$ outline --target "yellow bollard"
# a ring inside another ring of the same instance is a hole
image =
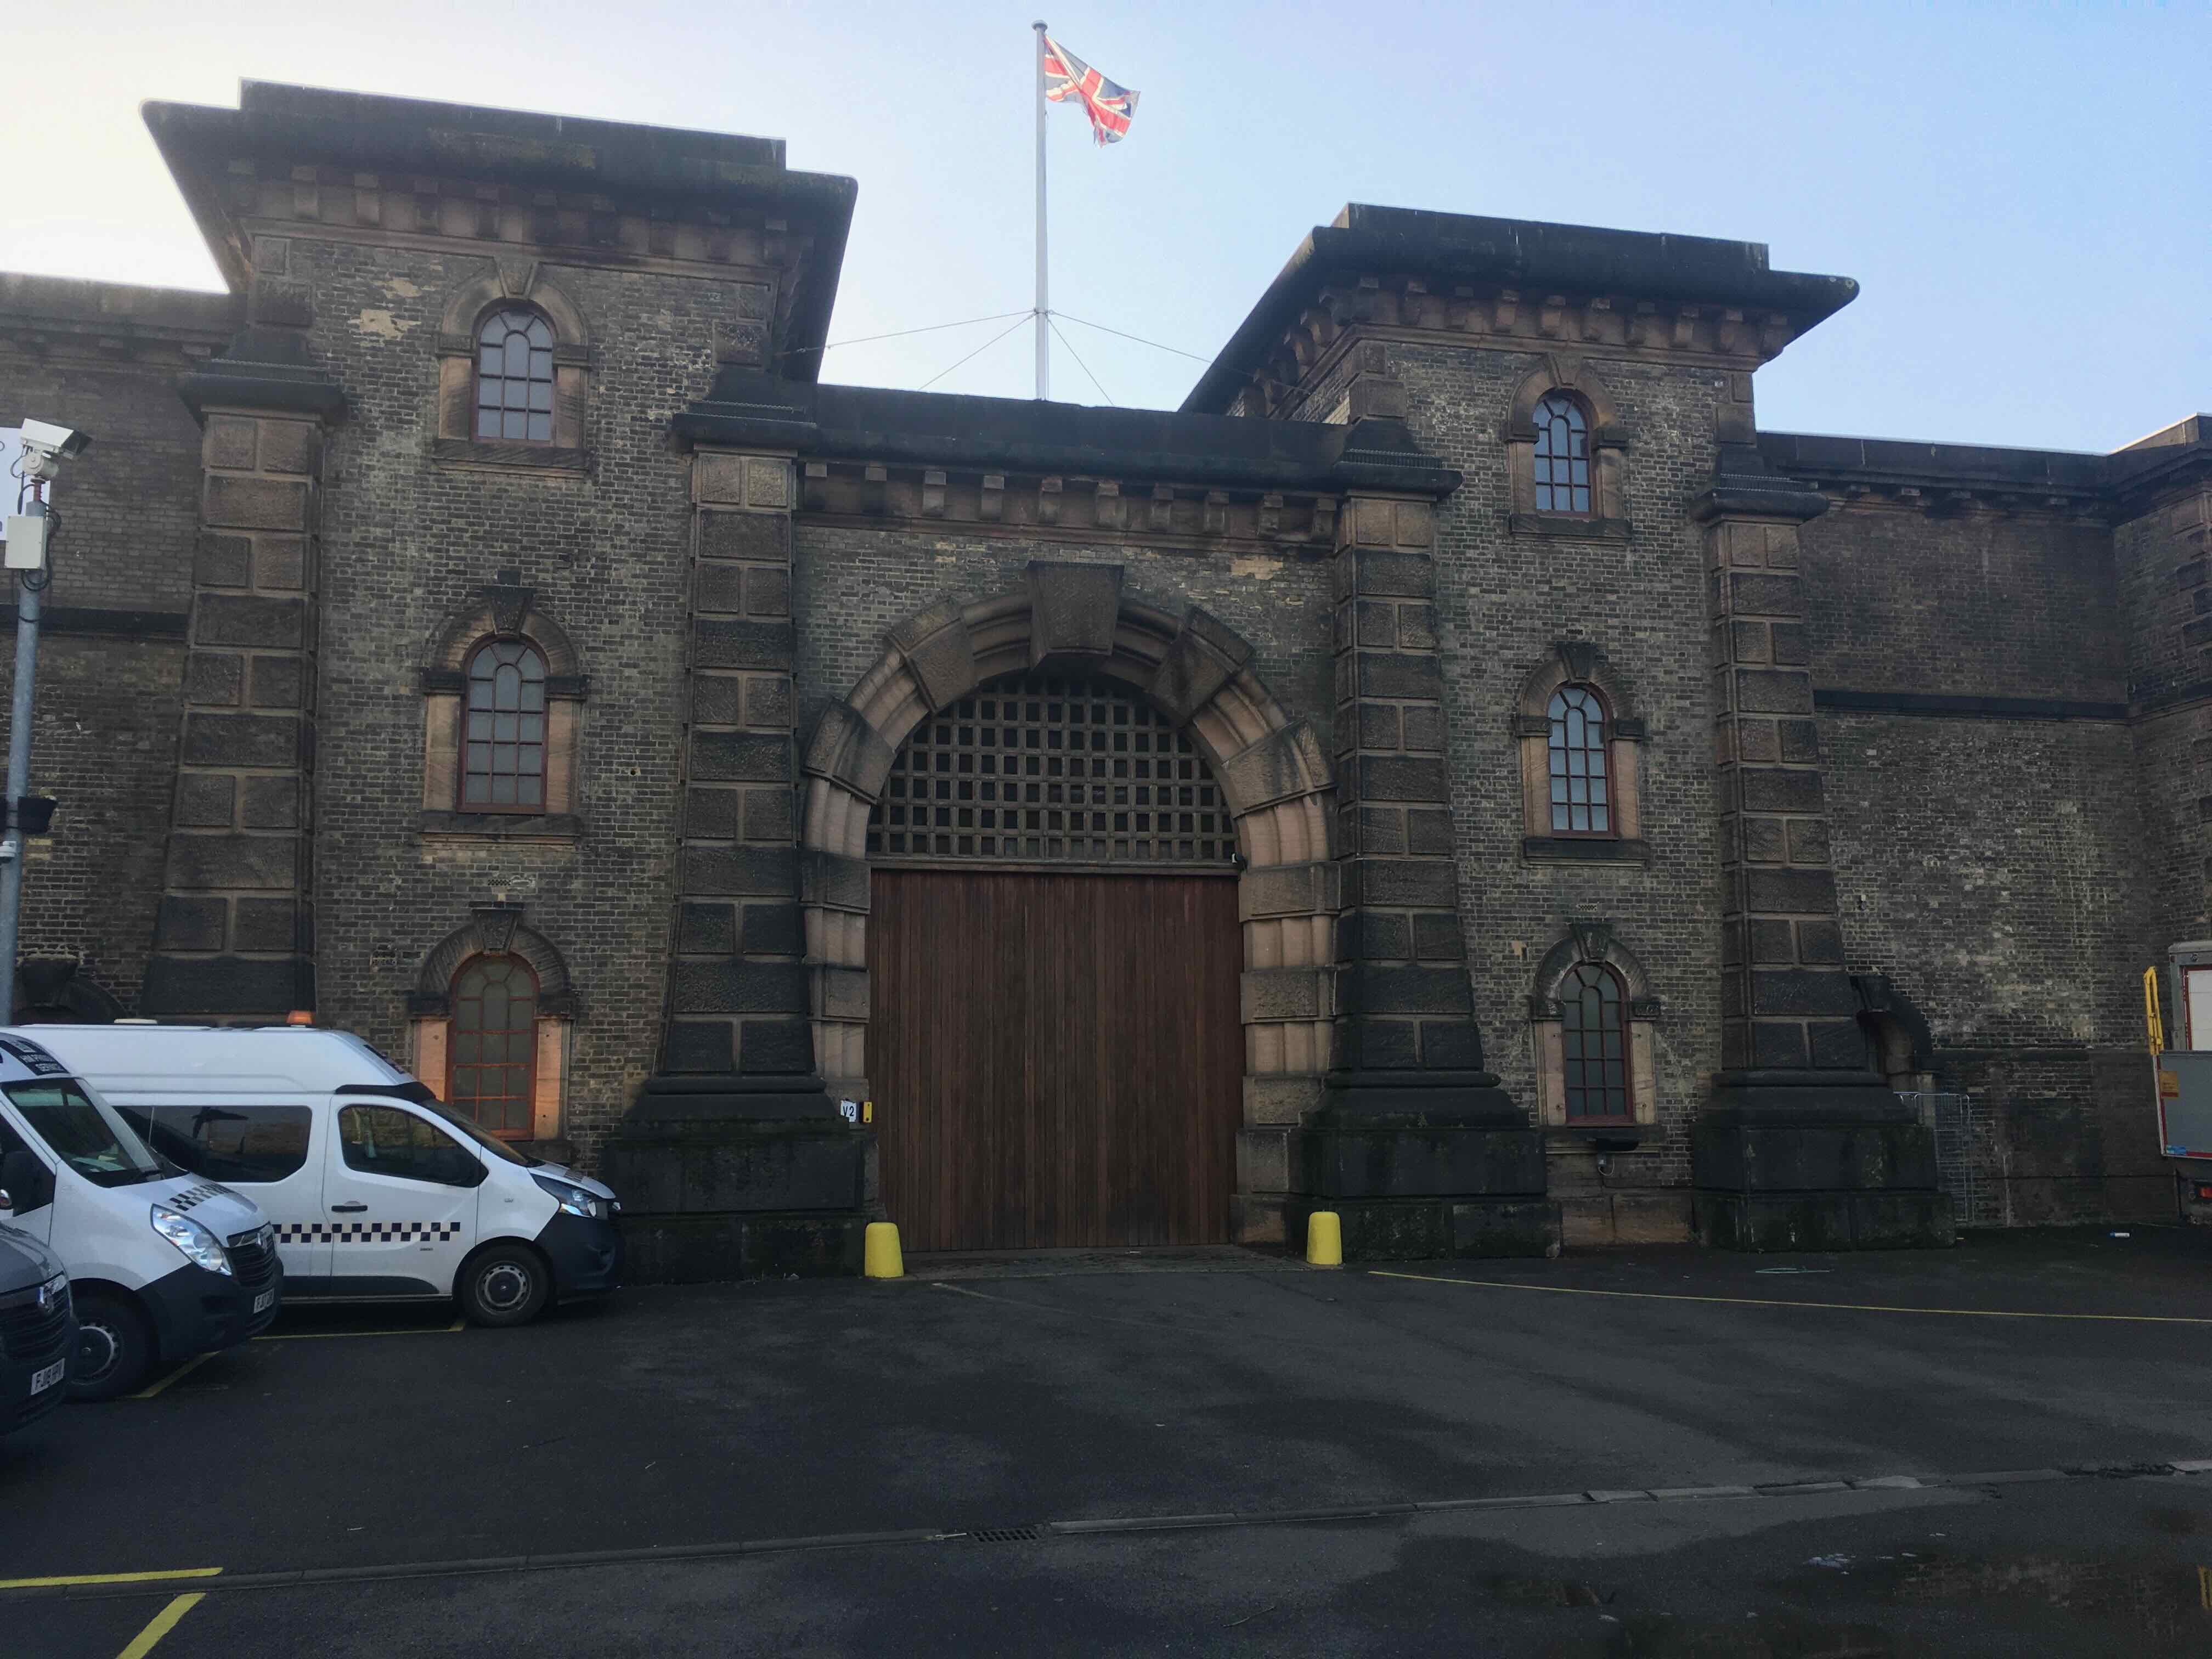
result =
[[[1307,1264],[1319,1267],[1340,1267],[1342,1263],[1340,1218],[1336,1212],[1323,1211],[1312,1213],[1309,1219],[1306,1255]]]
[[[897,1279],[904,1276],[901,1243],[897,1225],[889,1222],[876,1222],[866,1224],[864,1241],[864,1274],[872,1279]]]

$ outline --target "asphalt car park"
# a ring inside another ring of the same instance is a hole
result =
[[[449,1309],[298,1310],[259,1339],[156,1379],[136,1398],[68,1409],[0,1446],[0,1648],[12,1654],[117,1654],[173,1613],[141,1654],[239,1654],[332,1652],[1237,1651],[1325,1645],[1347,1651],[1837,1652],[2202,1651],[2212,1640],[2212,1253],[2191,1235],[1982,1237],[1943,1255],[1767,1258],[1671,1250],[1334,1273],[1242,1255],[911,1265],[908,1279],[634,1289],[517,1330],[457,1329]]]

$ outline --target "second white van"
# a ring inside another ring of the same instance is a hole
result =
[[[241,1029],[120,1024],[30,1028],[37,1039],[96,1088],[162,1158],[252,1199],[274,1224],[287,1301],[454,1299],[472,1322],[496,1327],[526,1323],[551,1303],[601,1293],[619,1284],[623,1254],[615,1194],[596,1180],[521,1153],[440,1103],[433,1093],[354,1034],[305,1026]]]

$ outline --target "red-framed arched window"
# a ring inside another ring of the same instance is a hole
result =
[[[527,1139],[533,1133],[538,1042],[537,1016],[538,982],[529,964],[518,956],[477,956],[463,963],[453,983],[447,1103],[489,1132],[506,1138]]]

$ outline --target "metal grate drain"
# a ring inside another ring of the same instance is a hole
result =
[[[1042,1534],[1041,1527],[1035,1525],[1016,1527],[975,1529],[967,1534],[971,1541],[981,1543],[1012,1543],[1039,1540]]]

